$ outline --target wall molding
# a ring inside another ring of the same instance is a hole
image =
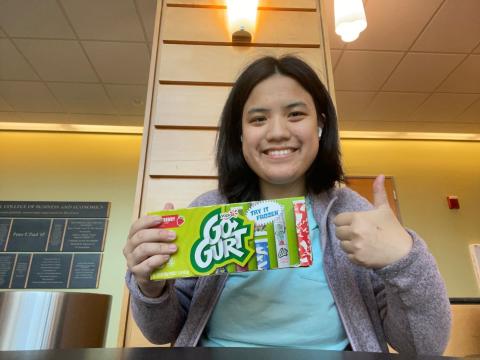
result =
[[[0,131],[27,131],[50,132],[89,133],[98,133],[121,134],[143,134],[143,126],[125,126],[103,125],[75,124],[66,124],[44,123],[34,123],[12,122],[0,122]]]
[[[136,134],[141,135],[143,132],[143,126],[126,126],[104,125],[72,124],[36,123],[10,122],[0,122],[0,131],[23,131],[54,132],[95,133],[124,134]],[[361,139],[384,140],[426,140],[449,141],[472,141],[476,142],[480,141],[480,134],[476,133],[445,133],[423,132],[393,132],[371,131],[340,131],[340,139]],[[182,129],[185,130],[197,130],[201,131],[205,130],[214,131],[218,128],[214,127],[165,126],[157,125],[154,127],[160,130]]]

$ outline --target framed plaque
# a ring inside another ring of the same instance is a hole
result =
[[[33,289],[90,288],[97,288],[106,236],[110,206],[110,202],[77,202],[55,201],[0,201],[0,289],[16,289],[29,288]]]

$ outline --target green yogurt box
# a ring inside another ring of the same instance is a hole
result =
[[[199,207],[152,212],[148,214],[162,216],[163,221],[158,227],[175,231],[177,235],[176,243],[179,249],[163,267],[155,270],[151,276],[152,280],[205,276],[214,274],[266,270],[293,267],[304,267],[312,265],[312,254],[307,215],[304,197],[290,198]]]

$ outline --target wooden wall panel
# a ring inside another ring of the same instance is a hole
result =
[[[222,109],[227,98],[231,87],[227,86],[196,86],[174,85],[159,85],[156,97],[156,103],[153,114],[155,126],[185,126],[208,127],[217,127]]]
[[[217,179],[211,179],[167,178],[148,178],[145,183],[146,190],[148,194],[143,203],[143,213],[150,211],[161,210],[166,202],[172,202],[176,208],[185,208],[199,195],[210,190],[217,188]]]
[[[327,64],[324,34],[320,23],[319,0],[259,0],[258,24],[254,46],[231,46],[225,20],[225,0],[167,0],[158,2],[145,122],[145,139],[139,177],[139,190],[136,201],[136,215],[163,208],[165,201],[173,202],[176,207],[185,207],[199,194],[216,187],[216,169],[214,165],[214,150],[217,125],[221,110],[232,84],[244,67],[258,57],[265,55],[278,56],[288,54],[299,56],[309,63],[317,72],[326,85],[330,85],[325,74],[333,75],[326,68]],[[119,342],[125,346],[150,346],[149,342],[144,338],[128,312],[128,292],[124,302],[126,325],[120,331]]]
[[[163,39],[165,43],[174,41],[178,42],[187,41],[202,42],[231,43],[231,36],[227,27],[227,9],[206,8],[202,9],[179,7],[167,7],[166,15],[163,32]],[[273,44],[288,44],[306,46],[320,46],[320,29],[318,25],[318,14],[314,12],[284,11],[259,11],[257,17],[257,27],[252,39],[252,43]],[[178,26],[178,24],[190,24],[193,26]]]
[[[316,0],[259,0],[259,8],[268,7],[280,8],[301,9],[309,9],[313,10],[316,9]],[[226,0],[168,0],[168,6],[174,5],[195,6],[226,6]]]
[[[214,163],[214,151],[216,130],[173,130],[161,129],[153,133],[149,158],[150,158],[148,172],[149,176],[216,176],[216,169]]]
[[[288,54],[296,55],[302,58],[307,62],[315,69],[322,80],[325,81],[325,75],[323,57],[323,53],[320,49],[308,48],[304,49],[292,48],[235,47],[233,46],[209,46],[189,45],[163,44],[160,56],[160,63],[159,78],[160,82],[165,81],[170,82],[233,83],[237,77],[245,67],[255,59],[265,55],[278,56]]]
[[[465,356],[479,358],[480,356],[480,304],[452,304],[452,327],[450,339],[444,354],[446,356],[464,357]]]

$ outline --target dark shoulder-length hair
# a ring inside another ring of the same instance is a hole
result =
[[[341,161],[336,112],[331,98],[327,90],[313,69],[303,61],[293,56],[286,56],[278,58],[267,56],[259,59],[250,64],[240,75],[234,84],[225,104],[220,120],[219,131],[217,137],[216,163],[218,170],[220,193],[227,198],[229,202],[236,202],[260,200],[260,191],[258,177],[247,164],[243,155],[241,139],[242,129],[242,117],[244,106],[253,88],[262,81],[275,74],[281,74],[296,80],[312,97],[314,101],[319,125],[323,126],[319,149],[316,157],[306,174],[306,188],[308,193],[315,194],[328,190],[335,186],[335,182],[343,182],[344,176]]]

